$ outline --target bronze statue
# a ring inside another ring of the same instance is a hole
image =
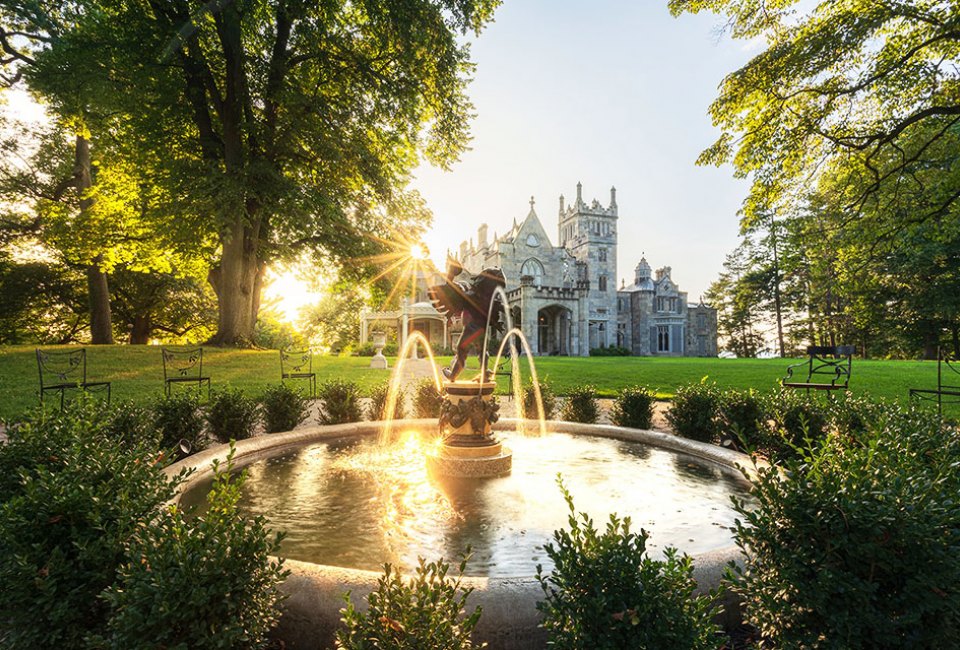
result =
[[[443,376],[450,381],[455,381],[464,367],[470,345],[476,342],[481,345],[489,319],[490,327],[502,332],[503,325],[501,321],[504,306],[498,296],[494,301],[497,287],[505,287],[505,280],[501,269],[494,267],[486,268],[476,275],[467,272],[456,259],[448,258],[445,283],[429,288],[429,295],[435,308],[448,319],[460,314],[463,325],[463,330],[457,342],[456,353],[450,367],[443,369]],[[486,350],[480,349],[478,353],[481,362],[482,378],[486,380]]]

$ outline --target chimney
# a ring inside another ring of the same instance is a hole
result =
[[[478,248],[481,249],[485,248],[487,245],[487,234],[488,228],[487,224],[483,223],[478,229],[477,239],[478,241]]]

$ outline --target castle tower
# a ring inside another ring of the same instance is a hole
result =
[[[578,280],[586,293],[586,313],[580,317],[584,328],[581,332],[581,341],[589,341],[589,348],[604,347],[616,344],[617,312],[617,228],[618,212],[615,187],[610,189],[610,204],[606,208],[595,199],[589,204],[583,200],[582,185],[578,182],[575,202],[567,207],[561,198],[558,224],[560,245],[569,251],[578,261]]]

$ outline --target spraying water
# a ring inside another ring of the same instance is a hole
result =
[[[532,352],[529,343],[521,330],[513,324],[510,310],[506,308],[508,301],[506,291],[498,286],[491,297],[481,355],[480,377],[485,379],[489,370],[489,380],[494,382],[505,351],[508,347],[512,373],[517,379],[513,384],[513,397],[517,412],[518,432],[528,436],[522,383],[521,379],[519,345],[528,360],[537,411],[538,428],[537,433],[542,436],[546,434],[545,416],[539,383]],[[431,365],[432,375],[437,392],[443,393],[443,383],[429,342],[422,332],[415,331],[410,334],[399,353],[397,364],[391,376],[387,400],[383,416],[384,422],[378,439],[383,446],[395,442],[394,421],[401,385],[403,368],[407,362],[420,347],[424,349]],[[489,369],[487,351],[490,338],[490,327],[494,311],[494,304],[499,299],[504,311],[506,324],[506,332],[497,352],[493,366]],[[483,380],[477,383],[478,396],[483,392]]]
[[[516,352],[515,340],[519,340],[529,363],[532,384],[537,411],[538,433],[542,436],[546,435],[545,415],[539,382],[531,349],[525,336],[519,328],[513,328],[507,332],[499,348],[495,362],[494,369],[498,368],[505,347],[509,344],[511,349],[511,368],[518,381],[514,382],[514,400],[516,404],[518,421],[518,431],[522,434],[527,435],[525,423],[526,417],[523,390],[519,377],[519,356]]]
[[[421,332],[415,330],[408,337],[399,354],[397,364],[391,376],[387,400],[383,416],[385,420],[380,432],[379,440],[381,444],[390,444],[393,440],[393,426],[402,375],[403,368],[418,344],[425,350],[431,367],[434,383],[438,393],[442,392],[442,383],[437,365],[429,342]]]

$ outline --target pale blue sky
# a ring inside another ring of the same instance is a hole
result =
[[[476,108],[471,149],[450,172],[421,166],[414,183],[436,215],[433,228],[426,238],[433,258],[441,264],[445,250],[474,235],[481,221],[500,234],[527,215],[530,195],[536,196],[537,213],[555,245],[558,196],[574,197],[577,180],[583,183],[584,199],[608,203],[610,186],[616,185],[619,210],[619,276],[629,283],[642,252],[653,267],[672,266],[674,278],[694,301],[719,274],[724,257],[737,243],[738,211],[748,186],[732,178],[732,168],[696,167],[695,158],[719,135],[706,112],[722,79],[757,53],[719,33],[723,18],[708,14],[671,18],[664,0],[505,0],[492,24],[472,46],[477,71],[469,92]]]

